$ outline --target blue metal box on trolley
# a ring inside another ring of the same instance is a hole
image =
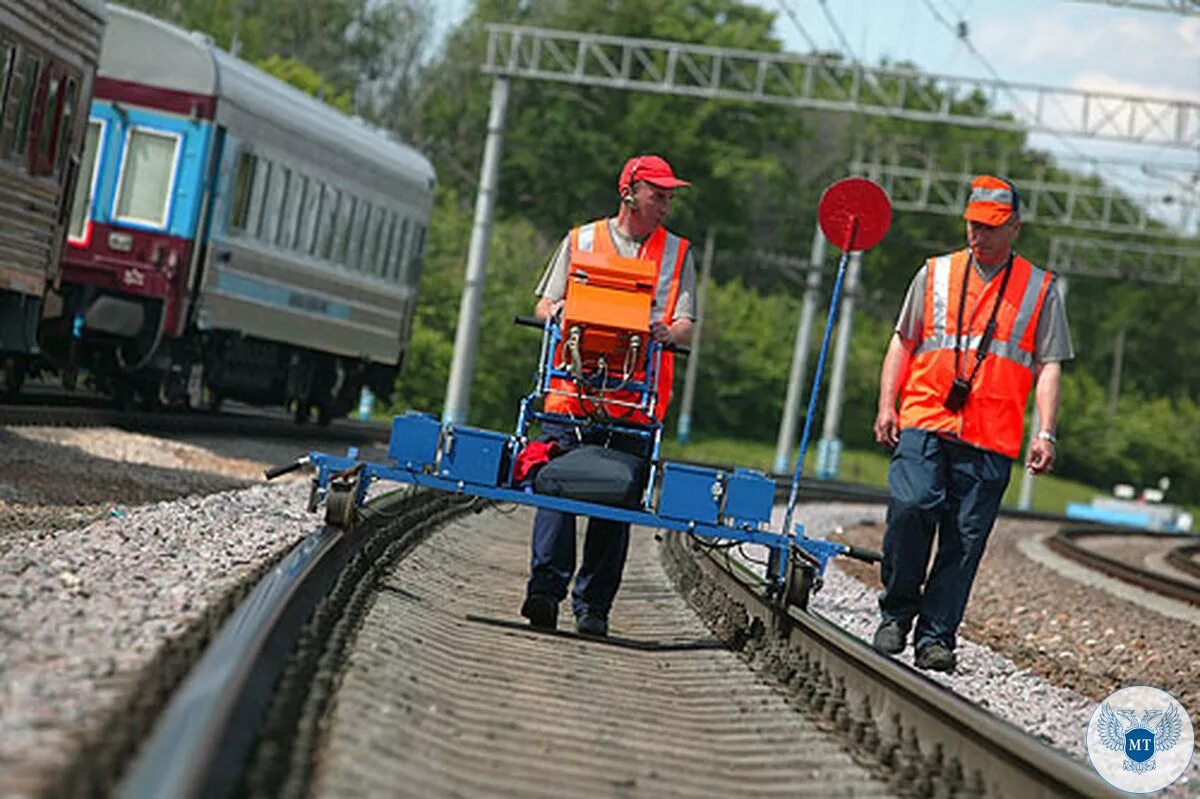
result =
[[[461,426],[448,427],[442,440],[442,449],[437,476],[480,485],[495,486],[500,485],[502,469],[508,462],[510,436],[493,431]]]
[[[729,477],[725,493],[725,502],[721,520],[724,524],[743,529],[758,529],[764,524],[769,522],[774,502],[775,482],[760,471],[738,467]]]
[[[717,523],[720,506],[725,487],[726,473],[715,469],[668,462],[664,464],[659,500],[658,512],[662,517],[689,520],[713,525]]]
[[[441,422],[433,415],[428,413],[410,412],[394,418],[389,442],[388,457],[396,463],[398,467],[417,472],[432,468],[436,461],[441,432]]]

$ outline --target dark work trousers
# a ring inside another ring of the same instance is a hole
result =
[[[888,480],[890,493],[881,572],[884,589],[879,599],[883,621],[898,621],[906,631],[917,621],[914,640],[917,650],[936,640],[953,649],[975,575],[1010,477],[1012,460],[1006,456],[965,445],[924,430],[902,430],[891,460]],[[931,569],[926,574],[935,533],[939,546]]]
[[[587,611],[606,618],[620,584],[629,544],[630,524],[605,519],[589,518],[584,544],[582,561],[576,574],[572,594],[574,612],[578,617]],[[576,561],[576,515],[539,507],[536,513],[532,533],[531,574],[527,587],[527,595],[547,595],[558,601],[564,600]],[[648,454],[649,441],[630,436],[610,435],[608,430],[593,426],[579,428],[543,424],[543,434],[558,441],[561,454],[584,443],[602,445],[644,456]]]

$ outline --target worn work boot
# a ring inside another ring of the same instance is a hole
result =
[[[922,647],[916,652],[915,665],[921,669],[948,672],[954,671],[956,664],[956,656],[953,650],[941,642],[935,641]]]
[[[578,615],[576,619],[576,629],[579,634],[606,637],[608,633],[608,625],[607,618],[601,615],[590,612],[585,612]]]
[[[898,621],[885,621],[880,624],[875,633],[872,644],[873,648],[887,654],[896,654],[902,652],[905,646],[907,632]]]
[[[528,619],[532,627],[549,630],[555,630],[557,626],[558,603],[550,596],[538,594],[533,594],[526,598],[520,610],[520,614]]]

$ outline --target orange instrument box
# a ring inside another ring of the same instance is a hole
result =
[[[632,336],[640,336],[642,353],[648,344],[651,307],[654,299],[657,265],[652,261],[588,252],[573,252],[569,266],[562,325],[564,335],[575,326],[582,330],[581,353],[586,364],[590,366],[604,356],[612,368],[620,368]]]

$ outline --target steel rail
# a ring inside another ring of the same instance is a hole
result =
[[[1122,796],[1092,771],[1009,723],[980,708],[903,664],[873,650],[869,645],[819,615],[791,609],[780,632],[772,636],[770,631],[779,627],[777,612],[760,579],[721,564],[711,553],[692,556],[677,533],[667,537],[666,554],[686,571],[689,562],[725,594],[720,612],[725,623],[742,616],[742,647],[757,650],[756,659],[815,710],[824,714],[872,756],[895,768],[904,788],[918,795],[937,795],[963,790],[969,795],[1061,798]],[[699,583],[694,578],[680,581],[684,590]],[[702,615],[712,600],[697,602]]]
[[[1061,529],[1054,536],[1047,539],[1047,545],[1056,553],[1090,568],[1152,592],[1196,606],[1200,606],[1200,586],[1160,573],[1148,571],[1091,550],[1081,544],[1081,539],[1100,536],[1109,537],[1131,535],[1130,531],[1088,527],[1082,528]],[[1194,541],[1196,536],[1173,536],[1169,534],[1160,534],[1163,539],[1172,538]]]
[[[130,431],[208,434],[227,434],[304,441],[363,442],[387,442],[391,425],[351,420],[340,420],[327,426],[297,424],[292,420],[274,416],[230,413],[134,412],[105,407],[9,405],[0,405],[0,426],[114,427]]]
[[[1174,567],[1200,580],[1200,544],[1191,544],[1174,548],[1167,555],[1167,562]]]
[[[327,524],[294,547],[259,583],[228,620],[161,713],[153,731],[119,785],[119,795],[128,799],[154,799],[161,797],[229,796],[236,791],[274,686],[306,621],[354,556],[402,514],[408,522],[413,513],[426,518],[397,532],[403,536],[419,536],[443,521],[447,504],[464,511],[471,502],[461,497],[397,491],[380,498],[363,511],[361,521],[349,531]]]

